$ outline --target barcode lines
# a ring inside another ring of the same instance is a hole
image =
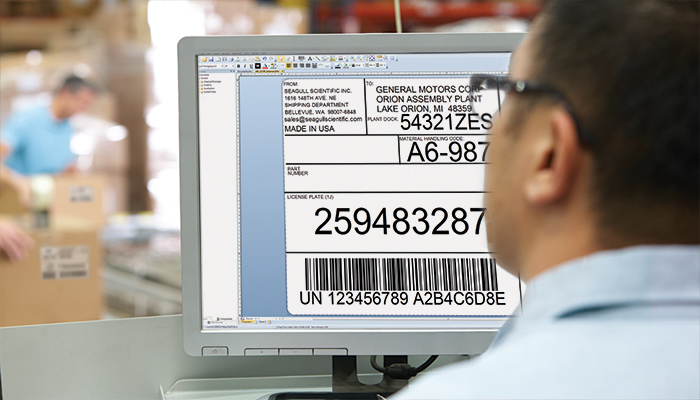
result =
[[[445,291],[498,291],[498,284],[495,260],[491,258],[305,258],[305,290],[326,291],[420,291],[426,290]]]

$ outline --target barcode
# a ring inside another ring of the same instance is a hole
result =
[[[59,268],[68,270],[70,269],[74,270],[78,269],[79,270],[83,270],[87,268],[88,266],[84,263],[62,263]],[[83,272],[85,271],[80,271]]]
[[[317,291],[493,291],[498,291],[498,285],[495,260],[491,258],[305,258],[305,274],[306,290]]]
[[[82,277],[87,276],[87,271],[64,271],[59,273],[60,278],[71,278]]]

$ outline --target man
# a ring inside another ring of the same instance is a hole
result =
[[[4,160],[4,164],[16,173],[24,176],[38,174],[54,174],[63,172],[72,168],[75,156],[70,149],[70,140],[74,130],[68,120],[72,116],[88,109],[96,97],[96,89],[86,81],[76,76],[69,76],[57,90],[50,105],[38,107],[14,114],[9,118],[0,131],[0,155]]]
[[[527,283],[522,315],[509,320],[490,349],[475,360],[427,373],[391,399],[487,398],[700,398],[700,132],[699,3],[694,1],[585,1],[549,1],[511,60],[509,79],[517,83],[500,82],[509,92],[491,132],[490,163],[486,172],[489,244],[501,266],[521,276]]]

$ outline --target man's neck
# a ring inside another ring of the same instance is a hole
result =
[[[66,117],[62,111],[60,105],[60,104],[55,98],[50,105],[49,108],[51,114],[54,118],[58,122],[62,121],[66,119]]]
[[[535,233],[531,241],[527,252],[522,260],[520,274],[523,280],[528,281],[542,273],[568,261],[588,255],[606,249],[600,246],[595,239],[595,233],[593,227],[586,225],[582,225],[575,229],[566,230],[559,234]]]

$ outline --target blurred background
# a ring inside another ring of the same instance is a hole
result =
[[[77,156],[70,169],[50,174],[19,174],[5,166],[12,148],[6,145],[0,170],[0,248],[4,239],[9,250],[0,250],[0,326],[175,314],[181,313],[179,218],[177,74],[176,44],[181,37],[198,35],[278,35],[297,34],[395,32],[393,0],[0,0],[0,143],[11,138],[12,116],[39,107],[49,107],[58,95],[57,89],[69,74],[93,83],[98,89],[86,110],[71,115],[70,151]],[[524,32],[541,7],[536,0],[402,0],[401,9],[404,32]],[[12,235],[26,237],[27,248],[11,257]]]

